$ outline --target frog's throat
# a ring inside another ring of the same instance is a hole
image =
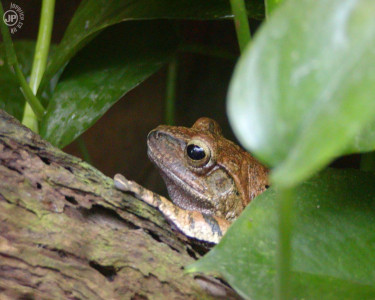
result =
[[[160,170],[160,173],[167,187],[169,196],[176,205],[186,210],[197,211],[206,214],[210,215],[214,213],[214,208],[212,204],[208,199],[208,197],[203,196],[198,192],[194,190],[186,188],[189,186],[185,183],[181,183],[174,178],[169,177],[166,172]]]
[[[184,209],[191,210],[196,210],[206,214],[212,214],[214,207],[209,198],[203,194],[193,189],[186,189],[189,185],[177,175],[163,165],[157,160],[155,158],[152,151],[148,150],[148,155],[153,163],[157,166],[162,177],[167,187],[169,196],[171,197],[172,202]]]

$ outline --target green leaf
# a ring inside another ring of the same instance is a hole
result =
[[[275,9],[275,8],[283,2],[283,0],[265,0],[266,17],[269,18],[271,14]]]
[[[18,119],[21,120],[23,114],[25,99],[20,89],[18,80],[13,72],[9,68],[6,62],[6,56],[4,44],[0,43],[0,109],[4,110]],[[30,74],[35,47],[35,42],[29,41],[16,41],[14,45],[20,67],[24,75],[27,76]]]
[[[4,46],[1,42],[0,47],[0,108],[12,115],[21,121],[23,116],[23,112],[25,107],[25,99],[20,89],[19,82],[16,76],[9,68],[6,62],[6,55]],[[35,41],[20,40],[13,42],[20,67],[26,79],[30,76],[35,49]],[[45,98],[50,98],[54,87],[54,83],[57,79],[58,75],[53,78],[50,86],[43,92],[45,93],[41,96]],[[55,45],[50,45],[50,53],[54,53]]]
[[[280,5],[257,35],[252,46],[247,49],[237,65],[230,87],[228,106],[229,119],[239,140],[261,160],[271,166],[275,167],[272,177],[274,183],[285,186],[292,186],[307,178],[330,162],[334,158],[347,151],[348,146],[368,123],[373,120],[375,112],[375,102],[373,98],[375,93],[375,19],[373,13],[375,9],[375,0],[329,0],[290,0]]]
[[[75,59],[70,62],[56,88],[47,110],[45,117],[42,121],[40,131],[42,137],[59,147],[67,145],[92,125],[99,118],[118,100],[127,92],[136,86],[156,71],[169,60],[172,54],[176,51],[178,39],[173,28],[168,22],[150,21],[126,22],[112,27],[105,31],[78,55]]]
[[[342,170],[328,169],[296,188],[294,207],[292,250],[292,299],[375,299],[375,294],[375,176],[370,173],[353,170]],[[220,243],[203,258],[189,267],[188,271],[218,272],[246,299],[274,299],[276,267],[275,260],[277,249],[277,219],[278,193],[272,187],[253,200],[239,218],[230,228]]]
[[[365,124],[367,125],[363,128],[359,134],[357,134],[348,146],[346,152],[345,150],[345,154],[362,152],[366,152],[375,150],[375,120]]]
[[[227,18],[232,16],[228,0],[205,1],[197,0],[130,0],[126,1],[122,0],[86,0],[81,3],[69,25],[59,46],[54,56],[48,65],[42,87],[59,70],[85,45],[101,30],[109,26],[120,22],[132,20],[161,19],[214,19]],[[264,5],[262,0],[247,1],[247,7],[249,16],[259,19],[263,17],[264,13]]]

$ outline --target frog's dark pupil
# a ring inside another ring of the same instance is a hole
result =
[[[196,145],[192,144],[187,146],[187,153],[190,158],[194,160],[199,160],[203,159],[206,155],[203,148],[200,147]]]

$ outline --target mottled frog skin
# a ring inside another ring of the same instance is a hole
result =
[[[268,169],[240,147],[222,136],[221,129],[217,122],[208,118],[199,118],[191,128],[161,125],[149,133],[147,140],[149,158],[157,167],[166,184],[172,202],[165,198],[149,191],[119,174],[115,175],[115,185],[118,189],[135,193],[140,199],[157,208],[187,236],[209,242],[217,243],[230,225],[232,221],[236,219],[250,201],[266,189],[268,182]]]

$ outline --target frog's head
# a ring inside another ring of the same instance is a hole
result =
[[[147,140],[149,158],[158,168],[166,184],[169,195],[174,203],[185,209],[199,211],[206,214],[215,215],[230,220],[236,218],[250,200],[248,188],[250,180],[249,163],[253,169],[259,165],[265,170],[258,162],[242,149],[222,136],[221,129],[217,122],[208,118],[199,118],[191,128],[161,125],[149,133]]]

